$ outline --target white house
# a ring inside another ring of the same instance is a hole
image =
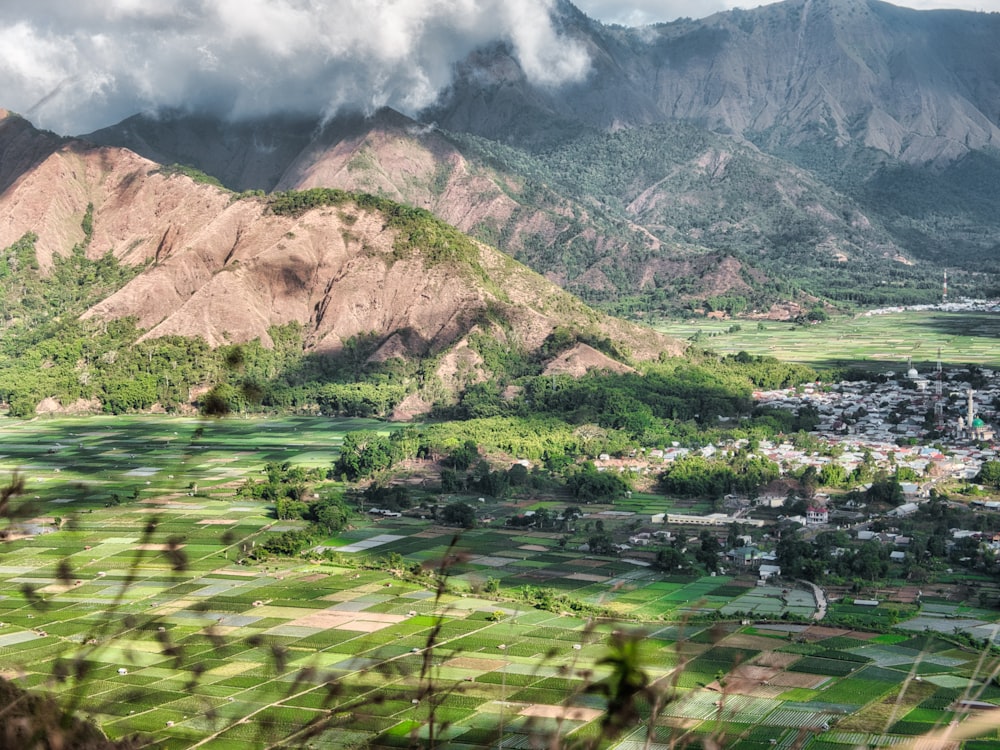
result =
[[[777,565],[769,565],[763,564],[758,568],[759,575],[762,580],[767,580],[773,577],[779,577],[781,574],[781,568]]]
[[[823,507],[813,507],[811,506],[807,508],[806,520],[807,525],[827,524],[829,520],[829,514],[827,508]]]

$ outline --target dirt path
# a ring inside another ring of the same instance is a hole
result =
[[[823,620],[826,616],[828,605],[827,599],[825,594],[821,588],[812,582],[803,580],[796,581],[802,584],[811,590],[816,601],[817,611],[811,618],[818,622]]]

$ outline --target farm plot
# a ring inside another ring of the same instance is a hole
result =
[[[721,353],[735,353],[742,351],[758,355],[774,356],[784,361],[799,362],[818,367],[841,366],[862,363],[869,369],[895,369],[911,355],[918,369],[930,371],[933,367],[932,356],[940,347],[945,364],[956,365],[973,363],[991,367],[1000,367],[995,343],[1000,325],[997,316],[985,313],[951,313],[932,311],[907,311],[867,317],[836,317],[820,326],[797,326],[779,322],[767,322],[757,326],[745,326],[734,331],[731,321],[700,319],[664,322],[656,327],[671,335],[687,338],[697,335],[710,338],[706,346]],[[927,359],[923,362],[916,361],[921,351]]]
[[[142,730],[166,748],[185,748],[203,740],[210,747],[251,749],[278,743],[315,721],[330,722],[314,739],[334,748],[348,742],[375,747],[409,746],[412,736],[427,738],[428,701],[412,702],[432,681],[443,692],[436,719],[451,725],[439,739],[456,747],[531,747],[553,732],[594,737],[607,699],[590,685],[611,675],[609,640],[613,630],[630,626],[535,609],[503,595],[522,585],[544,588],[650,621],[639,635],[639,662],[652,685],[675,686],[680,697],[655,721],[656,740],[701,742],[717,731],[738,746],[794,742],[800,730],[820,733],[844,711],[879,703],[907,676],[909,665],[889,658],[923,654],[926,696],[899,715],[885,738],[905,738],[944,715],[974,673],[977,699],[996,700],[984,678],[993,667],[924,634],[877,640],[846,631],[777,623],[743,628],[734,622],[700,623],[691,615],[756,611],[759,603],[782,603],[766,617],[813,612],[805,592],[749,588],[733,577],[668,577],[642,565],[602,558],[587,559],[557,546],[558,536],[482,528],[464,534],[449,572],[454,589],[441,594],[368,564],[392,553],[430,565],[453,553],[452,532],[414,519],[382,519],[330,539],[328,561],[272,560],[265,564],[238,564],[239,553],[276,528],[295,528],[294,522],[276,522],[270,506],[233,497],[234,486],[272,460],[332,461],[342,432],[374,423],[274,420],[222,423],[170,418],[149,426],[144,420],[98,419],[20,425],[0,438],[4,467],[32,467],[47,532],[0,546],[0,669],[23,685],[46,687],[66,697],[81,696],[87,711],[114,738]],[[490,577],[501,581],[501,599],[485,598],[478,588]],[[68,663],[83,665],[80,679],[56,680]],[[122,504],[105,507],[116,491]]]
[[[784,589],[772,586],[748,588],[743,594],[725,604],[720,610],[723,615],[745,615],[763,618],[779,618],[786,613],[809,617],[815,612],[816,606],[815,599],[811,593],[801,589]]]

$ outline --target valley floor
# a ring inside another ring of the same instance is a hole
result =
[[[49,689],[78,704],[113,737],[144,731],[166,748],[206,747],[248,750],[285,742],[340,747],[361,743],[380,748],[408,745],[411,735],[459,746],[525,746],[552,735],[580,739],[599,736],[606,700],[595,686],[611,669],[600,660],[616,652],[614,630],[641,639],[638,664],[656,690],[672,697],[649,720],[633,724],[614,742],[630,749],[654,732],[652,746],[717,742],[727,747],[850,747],[860,742],[885,746],[927,733],[955,719],[956,700],[1000,701],[990,677],[997,657],[970,652],[917,631],[878,634],[784,620],[814,614],[814,594],[791,585],[757,587],[749,576],[666,576],[635,560],[592,557],[559,547],[559,534],[485,527],[461,534],[414,518],[388,518],[360,525],[325,541],[326,560],[252,562],[247,555],[266,534],[302,523],[274,519],[271,505],[234,497],[234,486],[272,459],[327,465],[343,432],[372,423],[305,419],[212,422],[159,418],[100,418],[5,423],[0,433],[0,470],[21,472],[31,504],[8,530],[28,534],[0,545],[0,664],[4,675],[27,687]],[[998,614],[929,600],[920,616],[958,622]],[[527,588],[550,591],[555,607],[536,609],[512,594]],[[573,614],[573,601],[618,611],[617,621]],[[69,679],[55,680],[67,663],[82,665]],[[105,508],[112,488],[128,501]],[[862,606],[834,603],[841,617]]]

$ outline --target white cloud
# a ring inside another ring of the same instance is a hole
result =
[[[37,0],[32,3],[0,3],[0,106],[22,112],[41,126],[74,134],[104,126],[136,112],[166,106],[186,106],[238,117],[275,111],[330,112],[346,104],[368,109],[389,105],[411,112],[429,104],[450,80],[453,65],[477,46],[499,39],[509,42],[528,76],[541,85],[578,80],[590,69],[584,48],[556,32],[549,17],[552,0],[213,0],[74,0]]]

